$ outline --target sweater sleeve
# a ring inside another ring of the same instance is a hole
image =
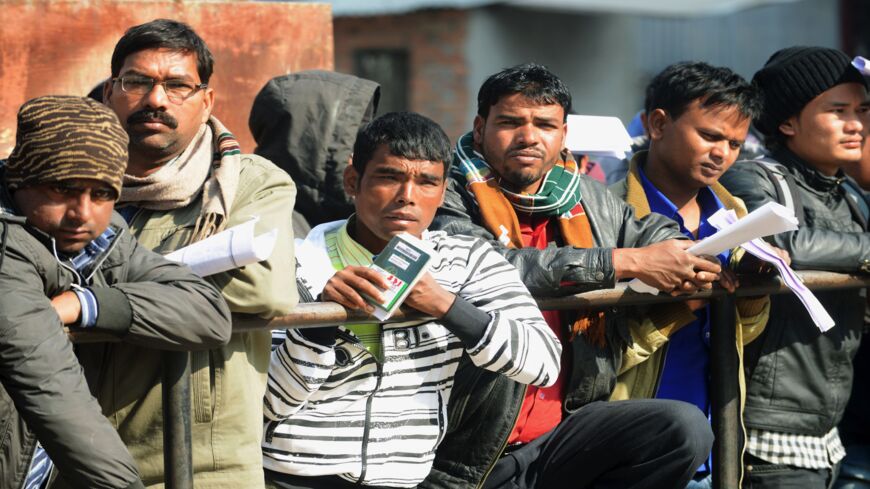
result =
[[[268,419],[274,421],[285,419],[299,411],[311,395],[315,393],[328,378],[334,366],[335,354],[333,346],[325,346],[319,342],[310,340],[297,329],[288,329],[285,341],[272,352],[267,381],[267,387],[264,399],[264,416]]]
[[[476,241],[470,251],[468,262],[468,279],[457,295],[489,316],[489,321],[479,342],[466,348],[473,363],[479,367],[500,373],[520,383],[546,387],[555,383],[559,374],[561,354],[561,344],[543,318],[535,302],[524,285],[516,269],[512,266],[486,242]]]

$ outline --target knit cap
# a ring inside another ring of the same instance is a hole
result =
[[[851,63],[851,59],[840,50],[820,47],[794,46],[777,51],[769,58],[764,67],[754,75],[753,81],[760,89],[764,102],[764,108],[761,115],[755,122],[756,127],[766,136],[774,135],[782,122],[798,113],[814,98],[836,85],[853,82],[862,84],[866,87],[866,82],[861,74]]]
[[[122,180],[128,161],[128,135],[120,124],[115,113],[104,105],[89,98],[73,96],[44,96],[27,101],[18,111],[16,145],[6,163],[6,182],[10,191],[31,185],[57,182],[74,179],[89,179],[104,182],[110,186],[120,195]]]

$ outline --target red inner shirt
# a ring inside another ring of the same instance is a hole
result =
[[[562,361],[562,368],[555,384],[551,387],[541,388],[528,385],[516,424],[508,439],[508,443],[528,443],[556,427],[562,421],[562,402],[564,398],[564,355]],[[524,246],[540,249],[546,248],[549,241],[554,241],[558,233],[558,225],[557,220],[546,217],[518,216]],[[542,311],[542,315],[551,329],[564,345],[564,334],[560,315],[558,311]]]

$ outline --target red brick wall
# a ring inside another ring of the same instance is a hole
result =
[[[359,49],[407,49],[409,56],[409,92],[410,110],[424,114],[439,123],[453,140],[469,129],[471,121],[466,120],[466,108],[470,101],[466,86],[467,74],[466,60],[464,54],[467,23],[467,12],[459,10],[426,10],[398,16],[358,17],[347,17],[335,18],[333,22],[335,45],[335,70],[353,74],[353,53]]]
[[[158,18],[171,18],[187,22],[203,37],[215,56],[215,72],[210,81],[216,92],[215,114],[239,139],[244,151],[252,151],[255,146],[246,125],[254,96],[270,78],[293,71],[308,69],[332,69],[333,63],[331,12],[328,5],[285,3],[97,0],[85,2],[58,0],[0,0],[0,17],[5,25],[0,31],[0,159],[13,149],[17,109],[29,98],[47,94],[87,94],[93,86],[110,75],[110,58],[115,44],[128,27]]]

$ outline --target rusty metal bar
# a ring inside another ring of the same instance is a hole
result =
[[[736,382],[736,372],[739,367],[733,347],[735,332],[733,297],[777,294],[789,291],[779,278],[761,279],[741,276],[741,287],[732,295],[719,288],[688,296],[675,297],[633,293],[622,283],[613,289],[597,290],[554,298],[538,298],[538,304],[543,310],[596,309],[684,301],[690,299],[710,299],[713,318],[711,341],[711,354],[715,359],[711,364],[711,399],[716,439],[714,447],[714,488],[737,488],[740,471],[738,389]],[[173,422],[164,424],[164,447],[167,487],[175,489],[192,488],[192,471],[190,441],[190,417],[189,354],[182,355],[167,353],[163,357],[169,358],[164,373],[170,377],[163,382],[164,413],[182,413]],[[309,303],[298,305],[291,314],[267,320],[246,315],[234,315],[234,332],[297,327],[314,327],[348,323],[376,322],[372,317],[346,309],[336,303]],[[870,286],[870,277],[817,271],[805,271],[797,273],[809,289],[820,290],[861,288]],[[118,338],[108,334],[76,330],[68,332],[71,339],[77,343],[118,342]],[[422,316],[410,310],[399,310],[388,322],[397,322]],[[183,357],[187,360],[185,373],[179,376],[180,370],[168,366]]]
[[[189,352],[162,351],[162,389],[164,464],[164,481],[167,489],[193,489],[193,476],[191,430],[191,365]]]
[[[710,352],[711,358],[710,369],[711,380],[710,387],[712,427],[715,434],[712,463],[713,489],[730,489],[739,487],[741,461],[739,444],[740,440],[739,433],[741,429],[739,405],[739,385],[738,380],[740,365],[735,347],[736,327],[736,309],[733,295],[724,295],[710,301]]]

